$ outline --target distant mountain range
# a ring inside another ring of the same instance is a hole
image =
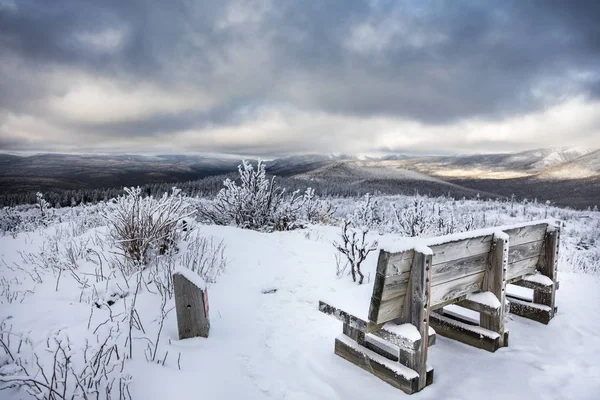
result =
[[[437,195],[450,192],[456,195],[473,196],[478,193],[489,197],[517,195],[522,198],[548,199],[560,205],[583,207],[600,204],[600,150],[568,148],[564,149],[541,149],[510,154],[465,155],[453,156],[421,156],[391,155],[379,158],[347,155],[303,155],[283,157],[266,162],[268,172],[279,176],[306,181],[333,182],[354,186],[363,186],[390,193],[420,193]],[[13,192],[126,186],[160,182],[181,182],[234,172],[241,160],[236,157],[208,155],[161,155],[153,156],[131,155],[88,155],[42,154],[26,156],[0,154],[0,192]]]

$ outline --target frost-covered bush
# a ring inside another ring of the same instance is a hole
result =
[[[200,208],[200,214],[205,219],[215,224],[222,225],[228,225],[233,224],[242,228],[263,231],[276,231],[290,230],[299,227],[298,221],[303,203],[303,197],[299,196],[297,191],[287,196],[285,190],[275,184],[275,177],[267,179],[265,165],[259,160],[256,169],[246,160],[238,168],[240,181],[238,185],[235,181],[228,179],[224,181],[224,187],[217,195],[213,202]]]
[[[426,208],[424,200],[420,197],[415,197],[411,204],[402,209],[400,209],[393,205],[394,215],[398,228],[401,234],[412,237],[421,236],[430,231],[435,224],[434,220],[435,216],[430,213]],[[444,225],[439,220],[440,215],[438,213],[438,226]]]
[[[117,198],[114,204],[106,210],[104,216],[109,227],[109,236],[113,244],[123,256],[141,265],[146,265],[148,260],[148,251],[153,250],[163,253],[171,247],[174,242],[177,224],[183,219],[192,215],[196,212],[187,198],[177,188],[173,188],[171,193],[165,193],[160,199],[149,196],[143,198],[141,188],[131,188],[125,188],[126,194]]]
[[[42,217],[45,217],[49,206],[49,204],[44,198],[42,193],[37,191],[36,196],[36,204],[38,208],[40,211]]]
[[[308,187],[305,192],[303,200],[304,204],[305,218],[308,223],[328,224],[334,219],[334,215],[336,211],[336,206],[333,205],[331,201],[318,198],[315,194],[314,189]]]
[[[375,198],[368,193],[364,197],[362,202],[360,202],[354,212],[350,217],[351,223],[356,226],[369,229],[379,230],[384,219],[384,214],[379,199]]]
[[[350,221],[343,221],[341,237],[342,242],[333,242],[334,246],[338,251],[346,260],[346,266],[349,266],[353,281],[356,282],[358,277],[358,284],[362,284],[364,279],[364,275],[361,270],[361,266],[368,254],[377,249],[378,242],[367,242],[366,238],[369,231],[364,227],[360,230],[352,228]],[[341,268],[338,265],[338,271],[347,269],[347,267]]]

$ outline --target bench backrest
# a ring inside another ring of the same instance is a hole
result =
[[[513,281],[518,280],[527,275],[535,273],[542,251],[544,240],[548,227],[548,223],[544,222],[539,224],[519,227],[506,230],[505,232],[509,237],[509,243],[508,262],[506,278],[509,283]]]
[[[402,252],[392,253],[381,250],[379,256],[369,311],[369,320],[376,324],[381,324],[401,317],[404,308],[405,300],[409,287],[409,283],[410,275],[415,253],[414,249]]]
[[[450,235],[447,242],[443,237],[423,239],[423,245],[428,246],[432,254],[431,289],[429,296],[430,309],[434,310],[462,299],[469,294],[481,291],[485,275],[490,263],[490,259],[495,235],[488,230],[481,230],[481,235],[477,236],[477,231],[470,233],[469,238],[454,241]],[[410,287],[411,268],[418,253],[412,250],[394,253],[381,250],[379,256],[369,312],[369,319],[372,323],[380,324],[401,318],[404,310],[406,297]],[[508,235],[508,263],[506,273],[507,282],[518,280],[535,272],[542,254],[545,235],[548,228],[548,222],[541,222],[537,224],[526,224],[501,230]]]
[[[440,308],[447,304],[463,297],[471,293],[479,292],[481,290],[485,272],[488,267],[493,240],[493,235],[488,234],[467,239],[439,244],[430,247],[433,253],[432,280],[430,306],[432,310]]]

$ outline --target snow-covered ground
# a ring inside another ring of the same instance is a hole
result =
[[[334,337],[341,333],[341,323],[319,312],[318,301],[334,292],[345,291],[356,286],[349,277],[337,278],[334,242],[339,237],[340,227],[312,225],[305,229],[288,232],[262,233],[230,227],[197,225],[197,234],[225,244],[226,269],[209,288],[211,328],[209,338],[178,340],[175,311],[167,313],[154,361],[147,361],[148,340],[154,342],[158,331],[161,299],[148,281],[142,284],[136,303],[142,329],[134,329],[132,359],[125,361],[123,375],[131,374],[130,390],[133,399],[168,399],[191,398],[214,399],[396,399],[407,395],[333,354]],[[0,277],[3,281],[0,312],[4,332],[11,330],[10,356],[2,354],[0,375],[12,369],[10,357],[17,358],[19,353],[30,373],[36,370],[32,353],[36,353],[45,369],[52,360],[47,339],[61,330],[61,337],[68,336],[73,353],[81,352],[88,340],[92,343],[107,325],[116,324],[123,332],[117,342],[122,343],[128,329],[125,323],[106,322],[112,313],[115,321],[123,321],[131,305],[135,282],[126,290],[124,279],[115,274],[110,284],[95,279],[99,266],[94,251],[103,259],[104,276],[108,274],[111,249],[102,241],[107,228],[74,229],[67,221],[31,231],[0,237]],[[547,326],[512,315],[507,323],[510,332],[509,347],[491,353],[440,337],[430,350],[428,363],[435,369],[434,384],[411,397],[417,399],[597,399],[600,391],[600,278],[592,273],[568,272],[579,268],[566,263],[579,259],[573,256],[560,265],[560,289],[557,295],[558,314]],[[588,213],[567,223],[564,242],[573,254],[580,254],[573,247],[582,239],[573,235],[598,222],[598,213]],[[69,247],[78,268],[73,275],[66,268],[59,279],[50,263],[63,261]],[[15,399],[28,398],[21,389],[11,388],[0,392],[0,398]],[[372,252],[363,267],[368,278],[373,276],[377,253]],[[113,299],[115,304],[96,307],[92,302]],[[23,345],[18,354],[19,336],[27,338],[31,346]],[[168,298],[165,309],[174,307],[174,300]],[[512,222],[520,219],[516,216],[501,221]],[[123,299],[113,296],[117,292],[126,295]]]

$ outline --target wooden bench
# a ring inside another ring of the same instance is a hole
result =
[[[507,282],[522,287],[533,289],[533,301],[518,298],[508,293],[511,313],[546,324],[554,317],[557,310],[555,299],[559,284],[557,278],[557,271],[559,251],[560,231],[560,222],[546,221],[505,230],[509,237],[510,249],[508,254],[507,277]]]
[[[373,286],[358,289],[342,303],[343,308],[336,305],[331,301],[320,301],[319,310],[335,317],[343,322],[343,334],[335,339],[335,353],[409,394],[416,392],[433,382],[433,369],[427,367],[427,348],[435,343],[435,332],[429,328],[429,289],[431,281],[431,255],[413,250],[406,250],[401,252],[391,253],[382,250],[379,255],[376,278]]]
[[[426,239],[410,239],[408,248],[392,251],[380,250],[376,274],[372,288],[365,285],[337,306],[330,301],[320,301],[319,310],[335,317],[343,322],[343,333],[335,340],[335,353],[409,394],[419,391],[433,382],[433,369],[427,366],[428,346],[434,344],[436,333],[492,352],[508,344],[508,332],[503,326],[507,311],[506,286],[509,282],[534,289],[534,304],[511,298],[511,307],[516,306],[517,314],[547,323],[554,314],[554,296],[556,288],[556,260],[558,249],[559,228],[547,221],[516,226],[487,229],[450,236]],[[451,305],[457,305],[479,313],[479,321],[469,320],[443,308]]]
[[[504,326],[506,307],[505,293],[509,238],[501,229],[470,232],[462,235],[434,238],[426,240],[433,253],[430,324],[438,334],[493,352],[508,344],[508,332]],[[445,312],[444,307],[454,304],[480,313],[479,320],[469,320],[450,312]]]

